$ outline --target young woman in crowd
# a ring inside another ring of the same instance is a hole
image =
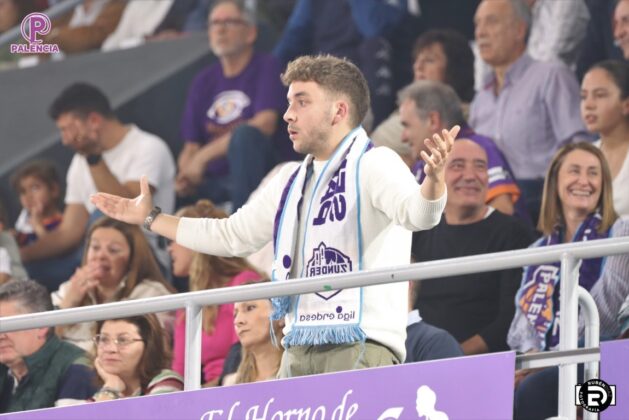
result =
[[[601,150],[587,142],[566,145],[558,151],[550,165],[545,181],[538,229],[545,235],[531,246],[539,247],[629,235],[629,219],[619,219],[614,209],[612,195],[612,181],[609,167]],[[516,311],[507,340],[512,349],[522,352],[553,350],[559,343],[559,316],[560,262],[556,263],[525,267],[521,286],[516,296]],[[601,321],[601,337],[615,337],[619,333],[616,319],[623,301],[629,292],[629,254],[583,260],[579,270],[579,285],[590,291],[598,307]],[[516,372],[515,418],[544,418],[557,414],[557,368],[540,370],[523,370]]]
[[[283,320],[273,321],[273,329],[271,330],[270,315],[272,311],[271,301],[267,299],[239,302],[234,305],[234,327],[240,341],[241,349],[241,360],[235,373],[228,375],[224,378],[223,384],[228,385],[264,381],[276,378],[283,353],[283,349],[280,343],[283,336],[282,331],[284,324]],[[270,331],[274,334],[272,338]]]
[[[95,222],[88,232],[82,265],[69,280],[60,285],[59,289],[52,293],[53,305],[61,309],[166,295],[173,292],[172,287],[164,280],[150,247],[140,229],[134,226],[108,218],[102,218]],[[57,332],[60,337],[88,350],[92,348],[91,340],[96,324],[91,322],[58,327]],[[168,332],[172,327],[172,315],[168,313],[157,314]]]
[[[173,275],[181,277],[189,276],[189,291],[196,291],[241,285],[246,282],[260,279],[260,276],[244,258],[213,256],[194,252],[173,242],[169,248],[172,257]],[[204,386],[213,386],[217,385],[225,359],[232,345],[239,340],[233,329],[233,304],[227,304],[204,307],[202,311],[202,346],[203,382]],[[172,368],[180,374],[184,373],[185,343],[185,311],[181,310],[176,315],[174,338],[174,355]],[[176,214],[181,217],[208,218],[227,218],[226,214],[207,200],[200,200],[193,206],[185,207]]]
[[[178,374],[168,369],[170,365],[170,349],[167,337],[154,313],[138,316],[104,321],[98,323],[98,334],[93,337],[96,357],[94,363],[98,376],[100,388],[93,396],[93,401],[102,401],[144,395],[153,395],[179,391],[183,389],[183,378]]]
[[[581,87],[581,114],[588,131],[599,134],[601,138],[595,143],[601,150],[609,165],[613,182],[613,199],[616,212],[622,216],[629,215],[629,150],[629,63],[623,61],[607,60],[594,65],[585,75]]]

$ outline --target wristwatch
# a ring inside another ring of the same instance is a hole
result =
[[[100,154],[92,154],[86,156],[86,160],[89,166],[93,166],[99,163],[102,159],[102,155]]]
[[[151,226],[153,223],[155,219],[162,211],[160,207],[156,206],[151,210],[151,211],[144,221],[143,226],[146,230],[151,231]]]

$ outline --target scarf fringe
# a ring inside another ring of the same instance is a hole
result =
[[[279,297],[271,298],[272,308],[273,310],[270,316],[270,321],[275,321],[283,319],[290,312],[291,306],[291,299],[287,295],[283,297]]]
[[[303,327],[294,327],[284,339],[284,344],[286,348],[293,346],[314,345],[337,344],[345,344],[355,342],[365,342],[367,337],[359,325],[344,325],[340,326]]]

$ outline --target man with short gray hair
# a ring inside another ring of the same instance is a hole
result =
[[[492,67],[492,72],[484,82],[482,89],[478,91],[471,105],[470,124],[479,134],[491,137],[506,156],[521,189],[529,211],[535,221],[539,212],[545,171],[555,151],[563,144],[586,132],[579,111],[579,86],[573,73],[560,62],[543,62],[532,59],[526,52],[527,35],[530,23],[530,11],[524,0],[483,0],[477,9],[475,17],[475,35],[481,58]]]
[[[515,211],[515,206],[520,196],[520,190],[516,184],[510,168],[503,155],[491,139],[477,134],[470,128],[464,118],[461,103],[452,87],[439,82],[425,80],[415,82],[405,88],[399,93],[400,119],[403,127],[402,136],[402,141],[409,144],[415,161],[412,169],[419,183],[425,178],[424,169],[425,162],[420,158],[420,152],[426,150],[424,139],[431,137],[445,128],[457,125],[462,127],[456,140],[469,139],[480,145],[486,152],[488,159],[489,187],[487,192],[486,203],[506,214],[512,215]],[[518,213],[526,219],[526,210],[519,206]]]
[[[71,404],[75,400],[85,400],[93,395],[96,389],[93,383],[93,371],[88,365],[88,358],[83,350],[69,343],[59,340],[56,336],[53,328],[45,327],[21,331],[4,332],[0,333],[0,413],[20,411]],[[40,284],[31,280],[11,280],[0,287],[0,318],[49,311],[53,309],[49,292]]]

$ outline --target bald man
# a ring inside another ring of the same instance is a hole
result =
[[[488,185],[487,158],[485,150],[475,142],[463,139],[455,142],[445,167],[445,179],[448,195],[444,214],[439,225],[430,230],[414,233],[412,251],[417,262],[526,248],[534,241],[533,232],[519,219],[499,212],[485,203]],[[421,281],[414,305],[426,322],[449,332],[456,338],[465,354],[475,354],[507,350],[506,336],[514,313],[514,296],[520,284],[522,269],[514,269]]]

